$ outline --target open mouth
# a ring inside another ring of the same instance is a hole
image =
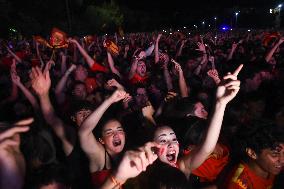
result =
[[[167,159],[170,163],[174,163],[176,158],[175,159],[176,155],[176,153],[173,149],[173,151],[171,151],[166,155]]]
[[[113,143],[114,146],[116,147],[121,145],[121,140],[114,140]]]
[[[280,170],[282,169],[282,166],[281,165],[277,165],[274,167]]]

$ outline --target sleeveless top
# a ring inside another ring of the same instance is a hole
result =
[[[111,163],[111,165],[115,165],[113,163],[113,161],[111,157],[107,151],[105,149],[105,161],[104,166],[102,170],[91,173],[91,177],[92,183],[95,188],[99,188],[106,180],[110,175],[112,170],[111,169],[107,169],[106,167],[107,155],[110,159]]]

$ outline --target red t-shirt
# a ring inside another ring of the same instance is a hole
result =
[[[197,176],[200,178],[200,182],[213,182],[217,177],[226,165],[228,164],[229,160],[229,150],[225,145],[219,144],[219,146],[223,149],[223,153],[218,155],[214,153],[213,153],[208,157],[206,161],[196,169],[192,171],[192,174]],[[191,151],[186,151],[185,154],[189,154],[190,152]]]
[[[103,72],[107,72],[109,70],[107,68],[101,65],[96,62],[95,61],[91,68],[92,71],[94,72],[99,71]]]
[[[146,82],[148,78],[147,76],[142,77],[136,73],[135,73],[133,77],[130,79],[130,83],[133,84],[142,83],[146,83]]]
[[[14,57],[12,56],[8,57],[2,57],[1,60],[2,64],[1,62],[3,68],[6,69],[10,69],[11,65],[12,65],[13,61],[12,61]],[[25,52],[21,51],[15,53],[19,58],[23,60],[25,57],[26,59],[27,54]]]
[[[226,183],[224,188],[227,189],[271,189],[273,185],[275,177],[273,176],[271,176],[267,179],[264,178],[257,175],[249,168],[247,164],[243,163],[241,163],[228,175],[230,175],[227,179],[225,183]]]

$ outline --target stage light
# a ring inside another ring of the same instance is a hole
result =
[[[278,8],[281,8],[282,6],[282,4],[280,4],[279,3]]]

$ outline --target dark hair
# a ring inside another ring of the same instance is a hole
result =
[[[75,116],[76,113],[84,109],[93,111],[95,108],[90,102],[82,100],[78,100],[80,101],[76,101],[71,105],[70,116]]]
[[[68,186],[70,185],[70,182],[68,178],[68,172],[66,169],[66,168],[59,164],[53,164],[41,168],[37,170],[33,173],[31,179],[30,177],[30,182],[32,186],[31,188],[36,189],[40,188],[40,187],[48,185],[54,183],[59,183]]]
[[[237,149],[242,153],[238,155],[240,155],[246,157],[246,149],[248,148],[252,149],[258,156],[264,149],[273,149],[279,145],[279,143],[283,143],[284,141],[284,131],[276,126],[275,123],[270,122],[261,120],[255,120],[252,124],[248,125],[243,125],[241,129],[239,131],[236,136],[235,145],[238,145]]]
[[[156,161],[151,168],[149,175],[149,189],[157,189],[161,188],[170,189],[184,189],[188,188],[188,184],[187,179],[184,173],[178,169],[162,162],[158,161]]]

